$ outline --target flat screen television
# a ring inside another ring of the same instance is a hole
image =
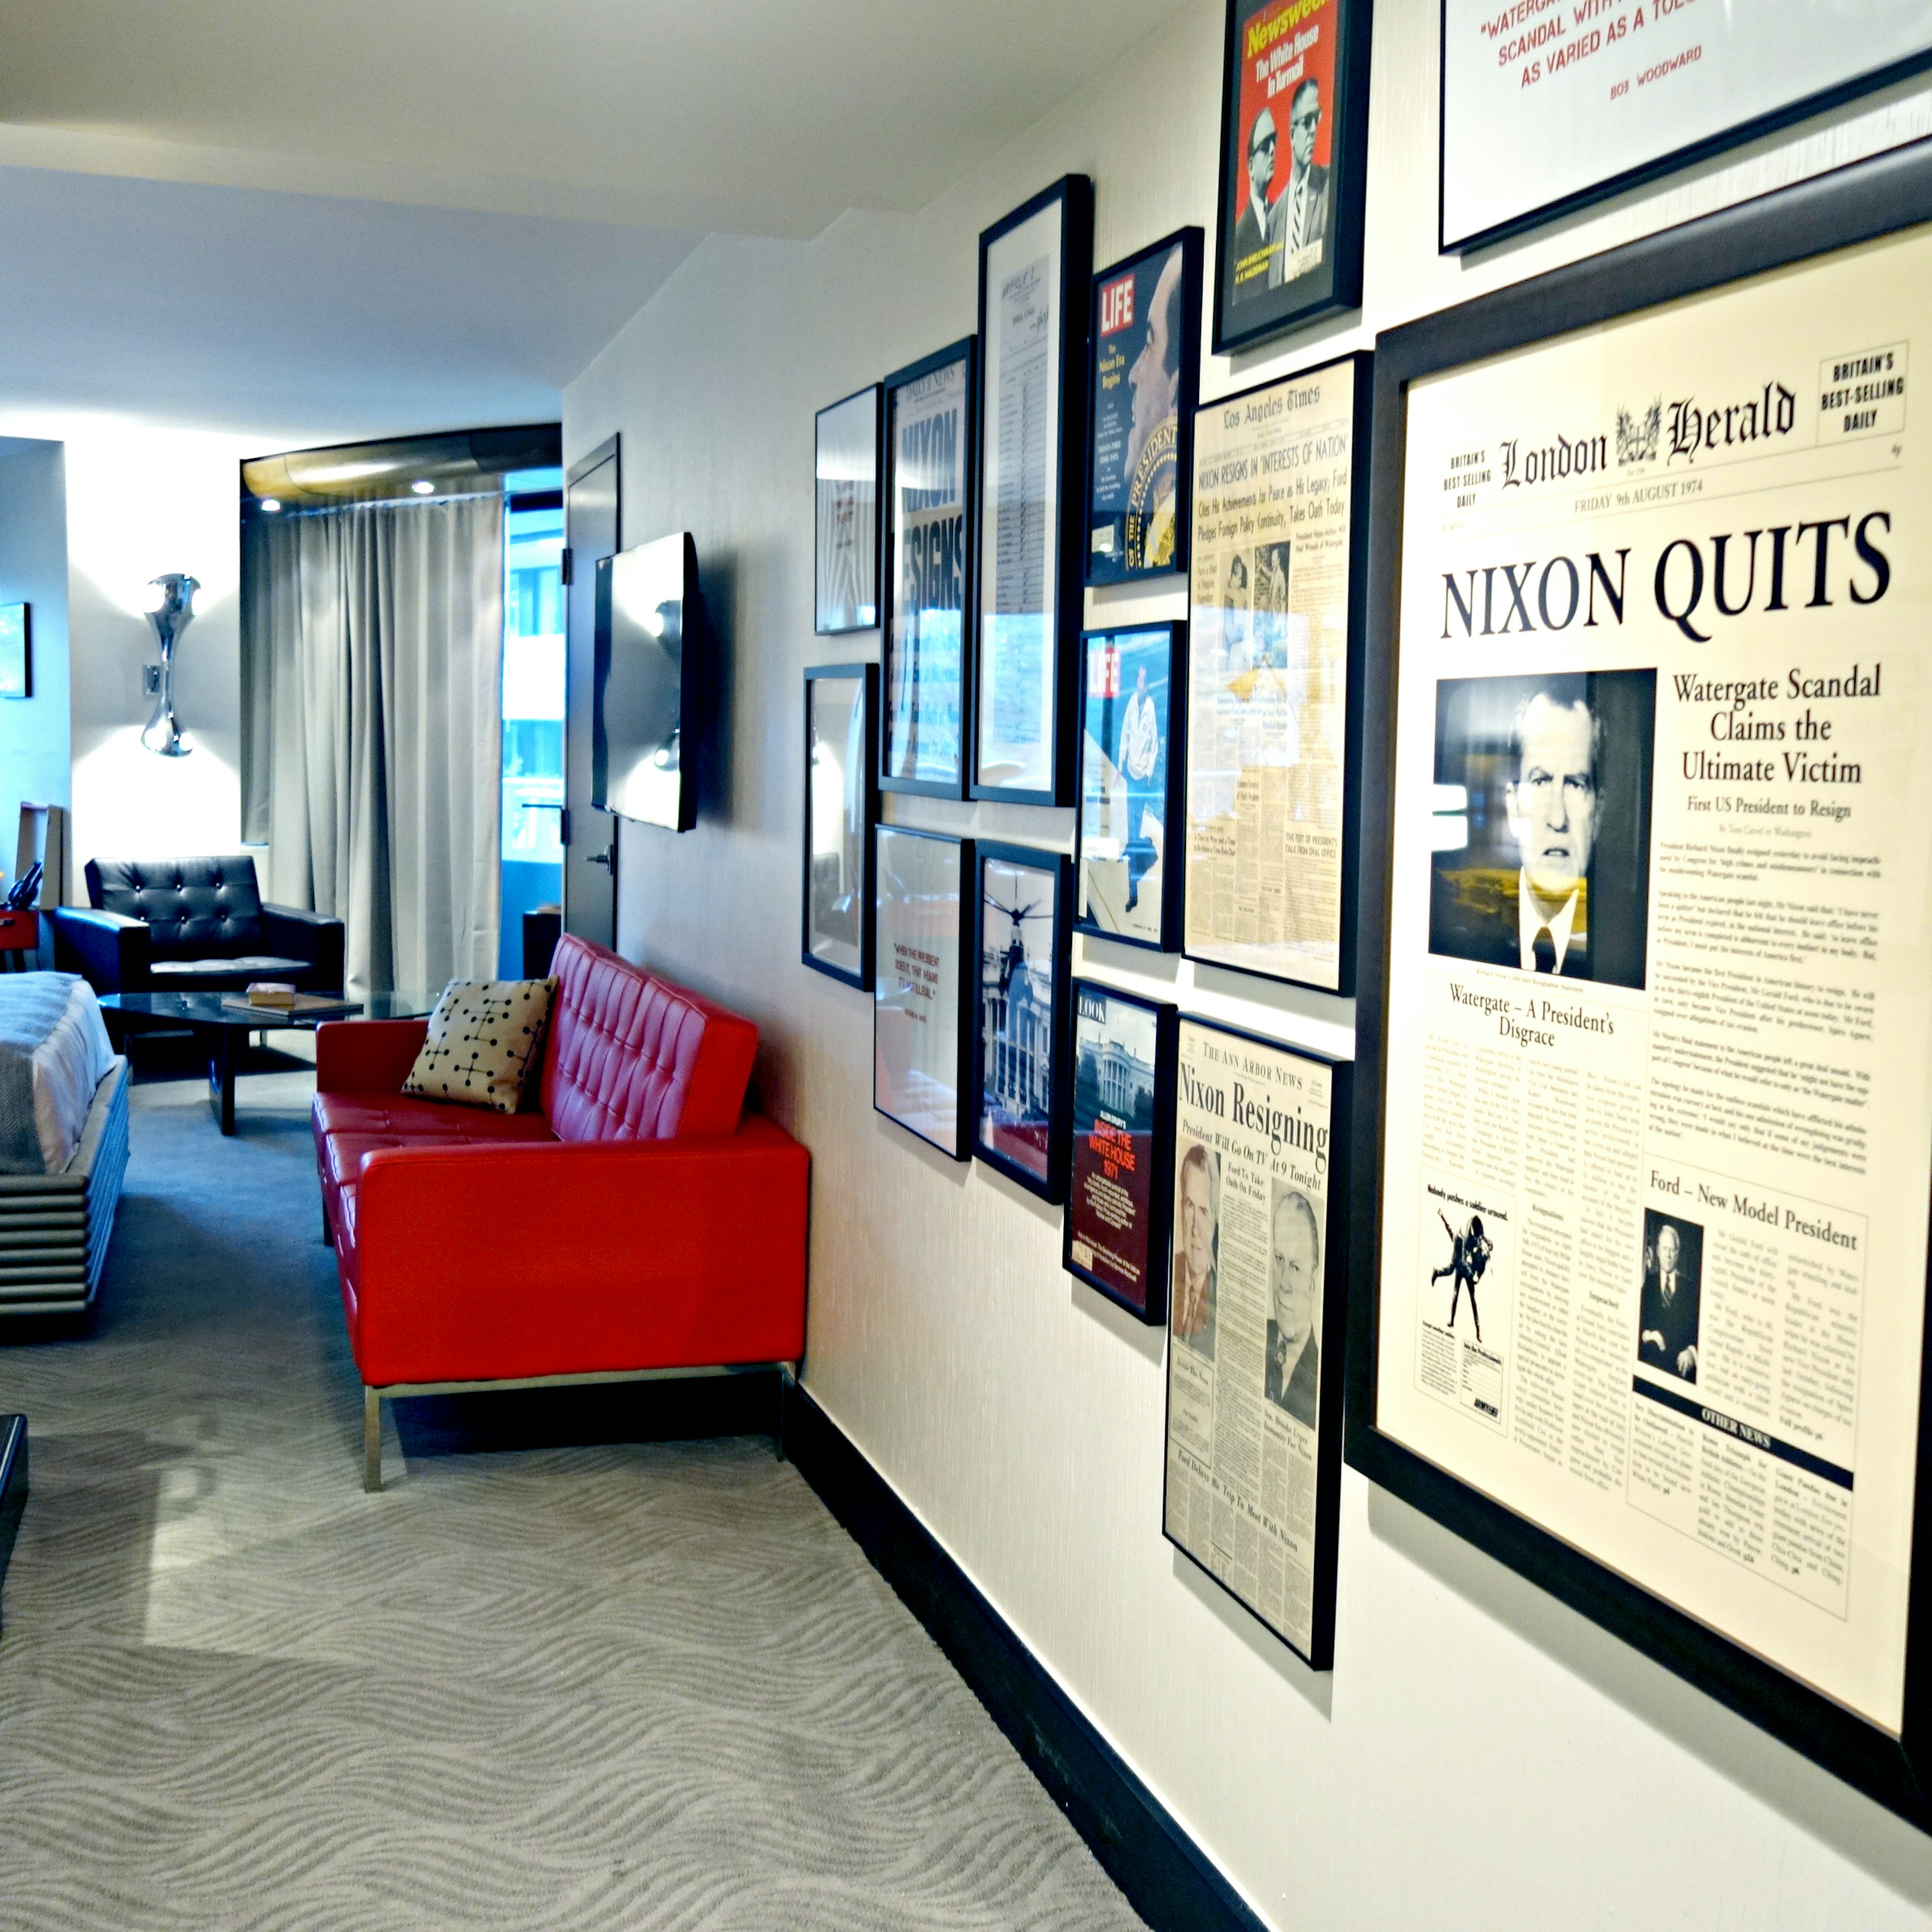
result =
[[[601,810],[681,832],[692,828],[696,819],[694,757],[699,730],[700,678],[704,665],[705,634],[692,537],[684,532],[630,548],[597,562],[592,804]]]

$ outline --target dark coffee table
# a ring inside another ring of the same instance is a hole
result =
[[[229,1004],[230,994],[204,991],[111,994],[99,1000],[116,1039],[122,1030],[190,1030],[208,1050],[210,1098],[224,1136],[234,1133],[237,1048],[252,1031],[310,1030],[328,1020],[364,1018],[383,1019],[421,1017],[433,1011],[439,994],[412,992],[380,992],[362,1001],[344,1000],[327,1007],[293,1010]]]

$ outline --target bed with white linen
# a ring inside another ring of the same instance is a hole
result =
[[[128,1160],[128,1061],[113,1053],[94,993],[82,979],[64,974],[32,973],[0,977],[0,1316],[77,1312],[89,1306],[99,1282]]]

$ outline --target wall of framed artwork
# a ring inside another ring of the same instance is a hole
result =
[[[1356,816],[1344,807],[1355,797],[1361,724],[1369,382],[1367,358],[1355,356],[1208,403],[1196,412],[1196,528],[1190,601],[1184,949],[1192,958],[1346,995],[1353,988]]]
[[[878,670],[875,664],[861,663],[808,667],[804,675],[806,752],[801,957],[803,963],[862,990],[872,988],[874,969],[874,824],[878,817],[876,774]]]
[[[878,626],[879,557],[878,493],[883,415],[881,385],[873,384],[817,412],[814,424],[814,632],[820,635],[872,629]]]
[[[1334,1673],[1319,1675],[1163,1534],[1166,1333],[1065,1271],[1065,1214],[976,1162],[955,1162],[872,1108],[873,1016],[796,964],[792,906],[799,886],[802,669],[814,658],[861,658],[870,647],[815,643],[805,616],[814,559],[804,442],[815,410],[974,327],[979,236],[1046,183],[1078,170],[1096,183],[1096,261],[1121,261],[1186,224],[1214,230],[1226,8],[1199,0],[1093,54],[1092,80],[958,182],[920,195],[916,216],[854,210],[809,242],[712,237],[567,393],[566,436],[576,450],[627,431],[626,509],[641,528],[689,526],[716,567],[731,656],[729,807],[621,884],[619,943],[758,1020],[761,1101],[813,1150],[814,1174],[807,1390],[956,1561],[1040,1667],[1169,1812],[1198,1870],[1225,1875],[1222,1905],[1180,1923],[1361,1932],[1452,1921],[1538,1926],[1560,1898],[1588,1925],[1695,1923],[1924,1932],[1923,1842],[1916,1830],[1427,1514],[1346,1468],[1340,1484]],[[1932,92],[1901,92],[1460,260],[1436,252],[1438,0],[1377,0],[1376,136],[1363,304],[1202,363],[1205,401],[1370,348],[1377,332],[1921,130],[1932,131]],[[1355,1004],[1342,994],[1076,932],[1074,976],[1343,1063],[1354,1050]],[[1072,850],[1075,810],[890,792],[882,808],[910,829]],[[1186,621],[1188,592],[1178,575],[1088,588],[1084,628],[1122,629]],[[1686,1822],[1687,1856],[1653,1858],[1642,1850],[1659,1817]],[[1366,1818],[1404,1857],[1355,1857]],[[784,352],[748,352],[748,331],[776,326]],[[788,424],[794,456],[776,469],[772,426]]]
[[[975,904],[974,1154],[1043,1199],[1056,1202],[1064,1198],[1070,1095],[1069,1049],[1072,865],[1065,856],[1034,848],[981,839],[974,849],[977,883]]]
[[[974,932],[968,895],[974,890],[974,842],[882,824],[876,828],[874,994],[874,1107],[880,1113],[957,1161],[972,1157],[969,1115],[974,1097],[970,1042],[975,1007],[970,991]]]
[[[976,586],[972,796],[1040,806],[1064,803],[1071,787],[1073,644],[1081,626],[1082,489],[1088,424],[1088,292],[1092,266],[1093,187],[1085,176],[1067,176],[1030,199],[981,235],[979,302],[982,357],[980,514]]]
[[[1166,1320],[1172,1210],[1173,1110],[1178,1010],[1096,981],[1075,980],[1072,995],[1072,1094],[1067,1208],[1064,1222],[1064,1264],[1068,1271],[1148,1324]]]
[[[1373,1248],[1354,1285],[1349,1456],[1358,1468],[1927,1830],[1932,1571],[1914,1505],[1932,1468],[1932,1382],[1924,1373],[1932,1148],[1932,944],[1903,907],[1926,875],[1932,820],[1912,793],[1924,731],[1916,679],[1884,695],[1883,675],[1910,660],[1931,580],[1916,533],[1932,522],[1932,447],[1909,432],[1899,371],[1932,284],[1932,152],[1882,159],[1390,333],[1378,344],[1376,581],[1371,676],[1400,694],[1390,728],[1378,720],[1364,879],[1364,952],[1387,954],[1386,980],[1358,1010],[1364,1065],[1357,1211]],[[1804,1062],[1802,1132],[1776,1132],[1780,1066]],[[1502,608],[1480,594],[1502,557]],[[1843,1013],[1821,1040],[1807,1006]]]
[[[1186,626],[1170,622],[1088,632],[1081,640],[1079,800],[1076,824],[1076,926],[1082,932],[1159,951],[1179,948],[1184,871],[1169,836],[1184,824],[1187,662]]]
[[[1086,579],[1089,584],[1117,583],[1186,569],[1190,524],[1192,422],[1198,397],[1202,231],[1191,226],[1163,238],[1095,275],[1092,289],[1090,436],[1088,468]]]
[[[884,611],[880,787],[890,791],[956,797],[965,795],[972,667],[968,632],[973,582],[977,338],[968,337],[895,372],[883,384],[885,448],[881,590]]]
[[[1360,299],[1366,164],[1371,7],[1366,0],[1227,0],[1212,340],[1216,352],[1226,354],[1358,304]]]
[[[1767,17],[1742,10],[1615,4],[1564,19],[1502,12],[1479,0],[1442,0],[1440,246],[1445,253],[1492,244],[1886,86],[1932,64],[1932,15],[1916,0],[1786,0],[1766,33]]]

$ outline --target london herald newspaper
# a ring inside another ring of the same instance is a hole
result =
[[[1390,929],[1378,1424],[1412,1449],[1878,1725],[1900,1726],[1932,1148],[1928,1053],[1932,994],[1932,746],[1926,717],[1932,446],[1912,416],[1908,369],[1932,284],[1932,238],[1920,230],[1413,383],[1408,397]]]

